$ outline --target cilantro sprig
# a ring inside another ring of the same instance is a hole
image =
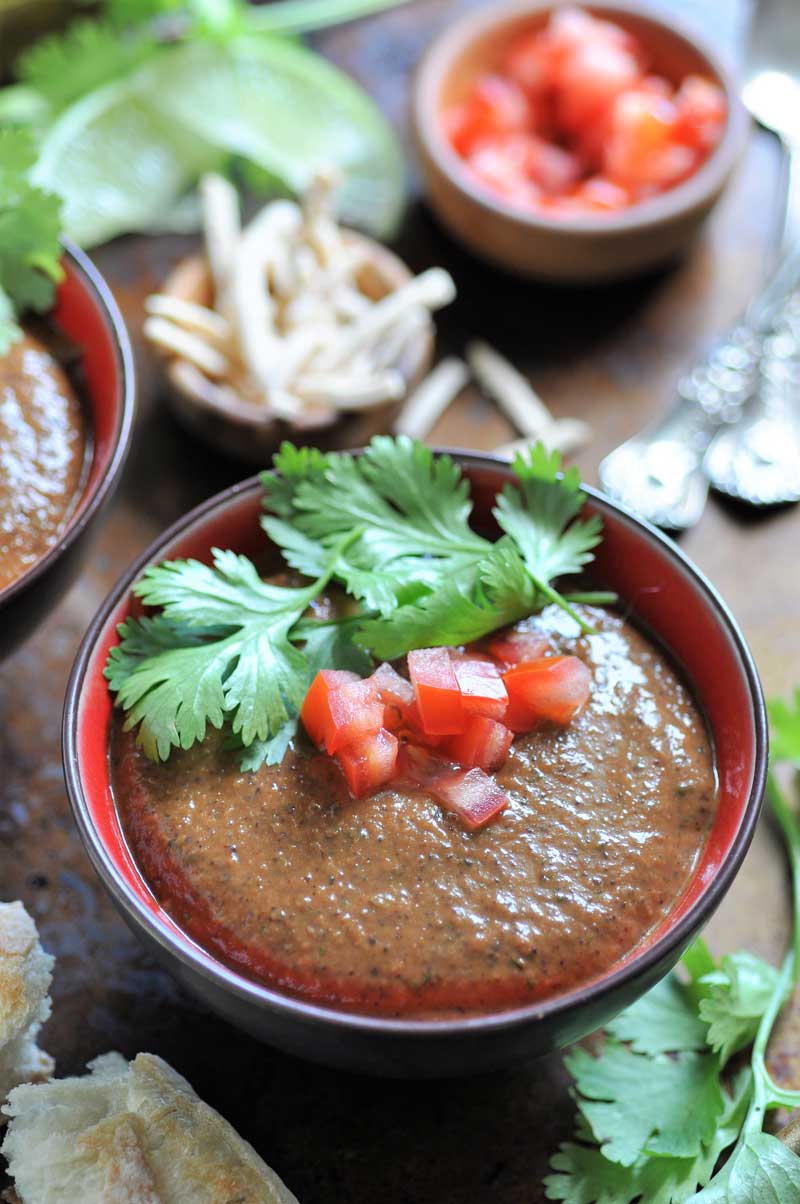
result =
[[[61,279],[60,204],[58,198],[33,185],[28,177],[35,160],[35,148],[31,136],[22,130],[0,128],[0,356],[22,335],[16,319],[25,309],[43,313],[52,306],[56,283]]]
[[[264,474],[264,529],[307,584],[291,588],[263,582],[251,560],[228,551],[214,551],[211,567],[195,561],[173,561],[149,568],[133,591],[156,614],[125,621],[106,668],[107,679],[147,755],[158,761],[205,738],[207,727],[225,728],[245,770],[280,761],[296,729],[299,709],[308,686],[318,668],[345,668],[368,674],[374,658],[394,659],[417,647],[468,643],[555,602],[574,615],[570,602],[553,585],[554,576],[583,568],[600,536],[599,521],[577,519],[584,497],[575,471],[560,474],[560,461],[538,447],[513,465],[520,485],[507,487],[494,512],[505,532],[496,543],[472,529],[469,484],[456,463],[407,438],[378,437],[360,457],[284,446],[275,458],[275,472]],[[332,579],[341,583],[354,605],[341,619],[319,621],[306,611]],[[582,601],[609,601],[613,595],[580,594]]]
[[[774,1024],[800,974],[800,827],[794,809],[779,782],[779,767],[800,768],[800,691],[791,705],[777,699],[770,704],[773,767],[769,775],[768,796],[785,841],[794,883],[794,943],[780,970],[744,950],[715,961],[702,940],[695,943],[683,958],[683,975],[674,972],[607,1026],[605,1043],[598,1058],[577,1047],[567,1056],[566,1065],[574,1081],[578,1113],[575,1141],[564,1144],[550,1161],[554,1173],[545,1181],[547,1199],[577,1204],[800,1204],[800,1156],[763,1128],[767,1111],[779,1107],[800,1108],[800,1092],[785,1089],[774,1081],[766,1066],[766,1049]],[[731,1058],[750,1046],[748,1063],[731,1074]]]

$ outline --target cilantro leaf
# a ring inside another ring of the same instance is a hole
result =
[[[606,1031],[619,1041],[629,1043],[634,1052],[654,1055],[682,1051],[702,1051],[706,1048],[708,1027],[698,1015],[696,1007],[687,989],[672,973],[619,1015],[606,1026]]]
[[[800,689],[796,689],[793,700],[788,703],[781,699],[768,700],[767,706],[770,722],[771,753],[773,761],[778,762],[784,761],[793,764],[795,768],[800,768]]]
[[[148,569],[133,590],[146,604],[164,608],[159,620],[130,620],[120,628],[121,644],[111,650],[106,675],[120,705],[127,712],[126,729],[139,728],[138,740],[152,759],[166,759],[172,747],[187,748],[205,736],[207,724],[220,728],[227,717],[244,745],[273,739],[299,710],[307,685],[307,657],[291,642],[290,631],[328,580],[339,551],[334,548],[327,573],[304,588],[284,588],[263,582],[252,562],[232,552],[213,551],[213,568],[193,560],[168,562]]]
[[[532,613],[537,604],[537,591],[513,545],[506,539],[490,546],[483,560],[465,574],[452,576],[432,592],[422,595],[414,602],[400,607],[389,616],[368,619],[362,622],[357,639],[379,659],[393,660],[411,649],[439,645],[456,645],[469,643],[504,625],[512,623]]]
[[[587,1121],[606,1159],[632,1166],[642,1153],[681,1157],[696,1157],[712,1139],[726,1101],[720,1084],[718,1059],[711,1054],[683,1053],[670,1057],[643,1057],[614,1040],[608,1040],[597,1059],[581,1048],[574,1049],[564,1060],[578,1090],[578,1108]]]
[[[432,589],[475,565],[493,546],[469,528],[470,501],[468,483],[450,456],[434,457],[429,448],[404,436],[396,439],[378,436],[360,458],[339,452],[323,457],[300,453],[286,444],[273,461],[279,478],[264,474],[265,506],[291,522],[291,527],[327,549],[345,533],[359,532],[337,571],[350,595],[388,616],[408,590],[409,582]],[[287,527],[267,517],[263,521],[266,532],[285,552],[287,561],[307,576],[318,562],[307,548],[306,554],[287,538]]]
[[[800,1158],[777,1138],[769,1134],[759,1131],[748,1134],[729,1162],[711,1184],[691,1198],[690,1204],[800,1204]]]
[[[52,114],[58,113],[93,90],[129,74],[159,50],[157,42],[141,32],[122,34],[111,22],[83,19],[71,23],[64,32],[49,35],[36,42],[19,57],[15,69],[20,80],[48,102]]]
[[[740,951],[722,958],[721,968],[705,975],[700,980],[700,984],[706,987],[708,994],[700,1001],[699,1015],[708,1026],[708,1044],[719,1054],[723,1064],[736,1052],[753,1042],[759,1023],[778,985],[779,971],[748,951]]]
[[[512,467],[520,482],[519,486],[506,485],[493,511],[501,528],[511,536],[519,548],[531,577],[549,601],[556,601],[569,611],[569,606],[550,588],[549,583],[559,576],[577,572],[591,560],[591,549],[600,542],[602,525],[598,516],[582,521],[574,521],[585,500],[577,469],[573,468],[561,473],[561,458],[557,452],[548,453],[541,443],[516,456]]]
[[[645,1204],[681,1204],[694,1194],[698,1186],[708,1182],[721,1153],[735,1142],[740,1130],[752,1083],[752,1074],[746,1068],[735,1079],[711,1143],[694,1158],[656,1157],[642,1156],[630,1167],[607,1160],[598,1149],[587,1144],[593,1136],[579,1121],[576,1137],[582,1144],[564,1143],[549,1164],[556,1173],[545,1179],[546,1199],[562,1201],[566,1204],[629,1204],[640,1199]]]
[[[55,283],[61,279],[60,204],[58,198],[34,186],[28,177],[35,160],[34,142],[29,133],[21,129],[0,129],[0,354],[4,354],[21,333],[13,318],[28,308],[44,313],[54,303]]]

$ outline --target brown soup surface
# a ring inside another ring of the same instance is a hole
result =
[[[515,740],[509,760],[497,776],[511,803],[487,828],[473,833],[426,795],[387,789],[364,801],[351,800],[335,763],[298,739],[279,766],[244,775],[215,736],[164,765],[152,765],[117,724],[111,751],[116,802],[135,857],[159,901],[192,938],[253,978],[320,1002],[364,1012],[421,1017],[485,1011],[554,996],[607,971],[652,932],[682,898],[717,810],[714,756],[703,718],[669,660],[636,627],[612,611],[586,610],[598,633],[574,639],[574,623],[552,608],[530,624],[549,629],[559,650],[575,652],[590,664],[594,676],[592,700],[567,729],[542,728]]]
[[[74,508],[82,484],[87,446],[86,426],[82,406],[63,368],[44,342],[28,331],[0,360],[0,590],[22,575],[55,544]]]

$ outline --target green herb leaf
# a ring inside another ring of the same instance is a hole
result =
[[[391,614],[411,588],[433,589],[472,569],[494,546],[473,532],[468,523],[471,507],[467,482],[449,456],[436,458],[426,446],[404,437],[394,439],[386,436],[375,438],[361,457],[338,453],[325,456],[301,453],[285,444],[273,463],[279,476],[264,475],[265,507],[276,510],[301,535],[327,549],[348,532],[358,533],[338,571],[349,594],[385,615]],[[287,527],[268,517],[263,520],[264,529],[283,550],[290,565],[307,575],[318,562],[318,555],[287,538]]]
[[[20,129],[0,129],[0,354],[4,354],[20,334],[14,318],[28,308],[42,313],[52,306],[55,292],[54,285],[61,277],[61,247],[59,239],[61,224],[59,199],[30,183],[29,174],[35,159],[34,142],[27,132]]]
[[[263,583],[254,565],[243,556],[214,550],[214,568],[190,560],[169,562],[148,569],[133,590],[147,605],[161,606],[164,612],[156,629],[149,620],[130,620],[120,628],[121,644],[111,650],[106,675],[121,707],[127,711],[126,730],[139,726],[138,740],[152,759],[166,759],[172,747],[187,748],[205,736],[207,723],[220,729],[226,716],[244,745],[273,739],[298,711],[308,684],[306,656],[290,641],[290,630],[328,581],[338,550],[333,551],[328,572],[309,586],[295,589]],[[171,624],[175,635],[173,647],[166,647]],[[188,641],[195,630],[201,642]]]
[[[777,986],[779,973],[775,968],[746,950],[722,958],[721,968],[706,975],[699,981],[708,987],[708,995],[700,1001],[699,1014],[702,1020],[708,1024],[708,1044],[719,1053],[723,1064],[736,1052],[753,1042],[759,1023]]]
[[[470,643],[497,629],[529,615],[536,609],[538,593],[511,541],[502,540],[490,548],[486,555],[475,567],[460,575],[456,574],[429,593],[423,595],[415,602],[401,606],[387,617],[378,617],[363,621],[358,636],[358,641],[379,659],[392,660],[415,648]]]
[[[770,720],[771,750],[772,757],[775,762],[787,762],[800,769],[800,688],[795,693],[792,701],[788,703],[781,699],[768,700],[767,706]]]
[[[671,1057],[643,1057],[610,1039],[597,1059],[579,1047],[564,1059],[579,1092],[578,1108],[589,1124],[603,1155],[610,1160],[630,1167],[644,1153],[685,1158],[697,1156],[712,1139],[726,1102],[720,1083],[718,1060],[711,1054],[682,1053]]]
[[[541,443],[516,456],[512,467],[520,482],[519,487],[507,485],[498,499],[494,512],[499,524],[515,541],[533,580],[549,600],[559,602],[566,610],[571,608],[549,588],[549,582],[560,576],[577,572],[591,560],[591,549],[600,542],[602,525],[597,515],[585,521],[573,521],[583,505],[585,496],[580,487],[580,475],[575,467],[561,474],[561,456],[556,452],[549,453]]]
[[[727,1172],[723,1171],[713,1182],[699,1193],[691,1197],[691,1204],[800,1204],[800,1158],[775,1137],[763,1132],[755,1132],[748,1135],[737,1149]]]
[[[702,1051],[706,1048],[708,1027],[700,1017],[685,985],[671,973],[640,999],[620,1014],[606,1026],[606,1031],[619,1041],[629,1043],[634,1052],[654,1055],[682,1051]]]
[[[712,1142],[695,1158],[651,1157],[645,1154],[629,1167],[610,1161],[596,1148],[586,1144],[592,1140],[592,1132],[579,1122],[576,1139],[584,1144],[565,1143],[551,1161],[551,1166],[556,1173],[545,1179],[545,1198],[572,1204],[628,1204],[641,1200],[642,1204],[682,1204],[709,1180],[719,1157],[737,1138],[744,1117],[752,1083],[752,1074],[746,1069],[735,1078]]]
[[[93,90],[128,75],[154,54],[159,53],[156,41],[142,33],[124,35],[110,22],[82,19],[69,25],[65,32],[48,36],[40,40],[23,53],[15,67],[20,80],[47,101],[53,114],[58,113]]]

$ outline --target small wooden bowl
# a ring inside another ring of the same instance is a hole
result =
[[[169,403],[177,419],[192,434],[225,453],[248,464],[264,467],[281,440],[302,438],[324,448],[360,446],[389,427],[402,402],[391,399],[384,404],[354,413],[342,412],[330,420],[291,424],[277,418],[245,400],[235,400],[191,364],[170,353],[160,352],[165,360]],[[413,276],[405,264],[385,247],[359,234],[348,232],[348,240],[367,249],[368,262],[359,285],[365,294],[377,300],[405,284]],[[207,261],[202,255],[181,260],[166,279],[161,293],[208,306],[213,304],[213,284]],[[434,325],[432,319],[406,348],[395,366],[406,382],[406,393],[412,391],[430,369],[434,346]]]
[[[412,100],[413,129],[431,205],[442,223],[474,253],[517,274],[562,282],[587,283],[632,276],[667,262],[686,248],[719,198],[744,147],[749,123],[732,75],[705,40],[660,19],[638,0],[617,0],[612,4],[588,5],[589,12],[613,21],[638,37],[651,53],[653,69],[676,84],[689,73],[699,73],[715,80],[726,94],[729,118],[720,143],[705,162],[686,181],[665,192],[613,214],[581,217],[548,217],[513,209],[473,184],[462,161],[443,134],[443,110],[464,100],[477,76],[500,65],[510,44],[522,33],[543,27],[562,0],[518,0],[509,4],[487,6],[449,26],[427,51],[415,78]]]

